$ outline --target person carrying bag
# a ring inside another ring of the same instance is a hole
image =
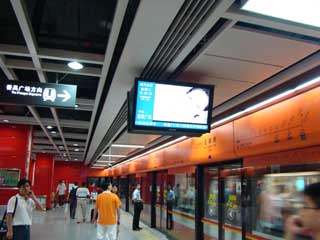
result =
[[[6,236],[8,230],[6,221],[7,211],[6,209],[5,211],[2,218],[0,225],[0,240],[5,240],[7,239]],[[16,197],[14,209],[12,216],[13,219],[16,211],[16,210],[18,202],[18,198]]]

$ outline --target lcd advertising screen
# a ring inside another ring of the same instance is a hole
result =
[[[131,121],[134,121],[131,125],[135,128],[149,130],[156,130],[156,129],[168,131],[169,133],[183,131],[184,133],[201,133],[208,132],[210,129],[213,90],[213,86],[207,85],[189,83],[173,82],[163,82],[151,81],[140,79],[136,79],[133,96],[131,100],[135,102],[130,106],[134,109],[131,114],[133,114]]]

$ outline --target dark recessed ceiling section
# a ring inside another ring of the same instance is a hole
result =
[[[85,111],[77,111],[64,109],[57,109],[58,115],[60,120],[61,119],[75,120],[90,121],[91,117],[91,112]]]
[[[65,49],[93,53],[100,53],[104,54],[112,24],[114,14],[117,1],[115,0],[102,1],[98,0],[92,0],[88,1],[84,0],[57,0],[53,1],[43,0],[43,1],[27,2],[30,17],[36,38],[39,46],[60,49]]]
[[[25,41],[20,28],[16,17],[9,0],[1,0],[0,3],[0,43],[7,44],[22,45],[26,45]]]
[[[14,71],[19,81],[30,82],[39,82],[39,78],[36,71],[32,70],[16,69],[14,69]]]

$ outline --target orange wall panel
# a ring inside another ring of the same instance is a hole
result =
[[[216,128],[210,131],[210,133],[206,134],[199,138],[191,138],[191,144],[190,149],[191,151],[190,160],[195,163],[201,163],[214,162],[233,159],[237,157],[234,152],[233,124],[232,122]]]
[[[108,170],[106,169],[100,169],[88,168],[87,172],[87,176],[90,177],[107,177],[108,173]]]
[[[240,156],[247,156],[281,151],[291,149],[300,148],[320,144],[320,130],[319,126],[320,120],[319,108],[320,104],[320,89],[319,87],[287,100],[234,121],[235,143],[235,147],[236,153]]]
[[[237,157],[234,153],[233,127],[233,123],[230,123],[212,130],[209,134],[205,134],[198,138],[192,138],[173,145],[135,160],[117,167],[116,176],[135,173],[179,167],[194,165],[200,163],[209,163],[209,162],[233,159]]]
[[[319,162],[320,158],[320,146],[315,146],[317,147],[311,147],[300,149],[281,152],[276,153],[272,153],[256,156],[249,157],[244,159],[243,163],[244,167],[261,167],[273,165],[278,165],[301,164],[305,164],[310,163]]]

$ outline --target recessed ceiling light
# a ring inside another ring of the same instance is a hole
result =
[[[73,146],[78,146],[78,144],[73,144]]]
[[[72,62],[70,62],[68,63],[68,67],[75,70],[79,70],[83,68],[83,65],[81,63],[74,61]]]
[[[78,108],[80,106],[77,104],[75,104],[75,108]]]
[[[64,146],[59,146],[59,148],[64,148]]]
[[[52,134],[56,134],[56,131],[51,131]]]
[[[49,125],[48,124],[47,129],[52,129],[53,127]]]
[[[6,119],[4,120],[2,121],[4,122],[8,122],[10,121]]]
[[[80,150],[78,149],[74,149],[74,151],[78,152]]]
[[[76,159],[78,158],[74,159],[76,161],[79,159]]]
[[[309,25],[317,27],[320,27],[320,18],[315,16],[319,16],[320,1],[314,0],[295,1],[289,0],[248,0],[241,9],[254,12],[260,14],[282,19],[290,21]]]

